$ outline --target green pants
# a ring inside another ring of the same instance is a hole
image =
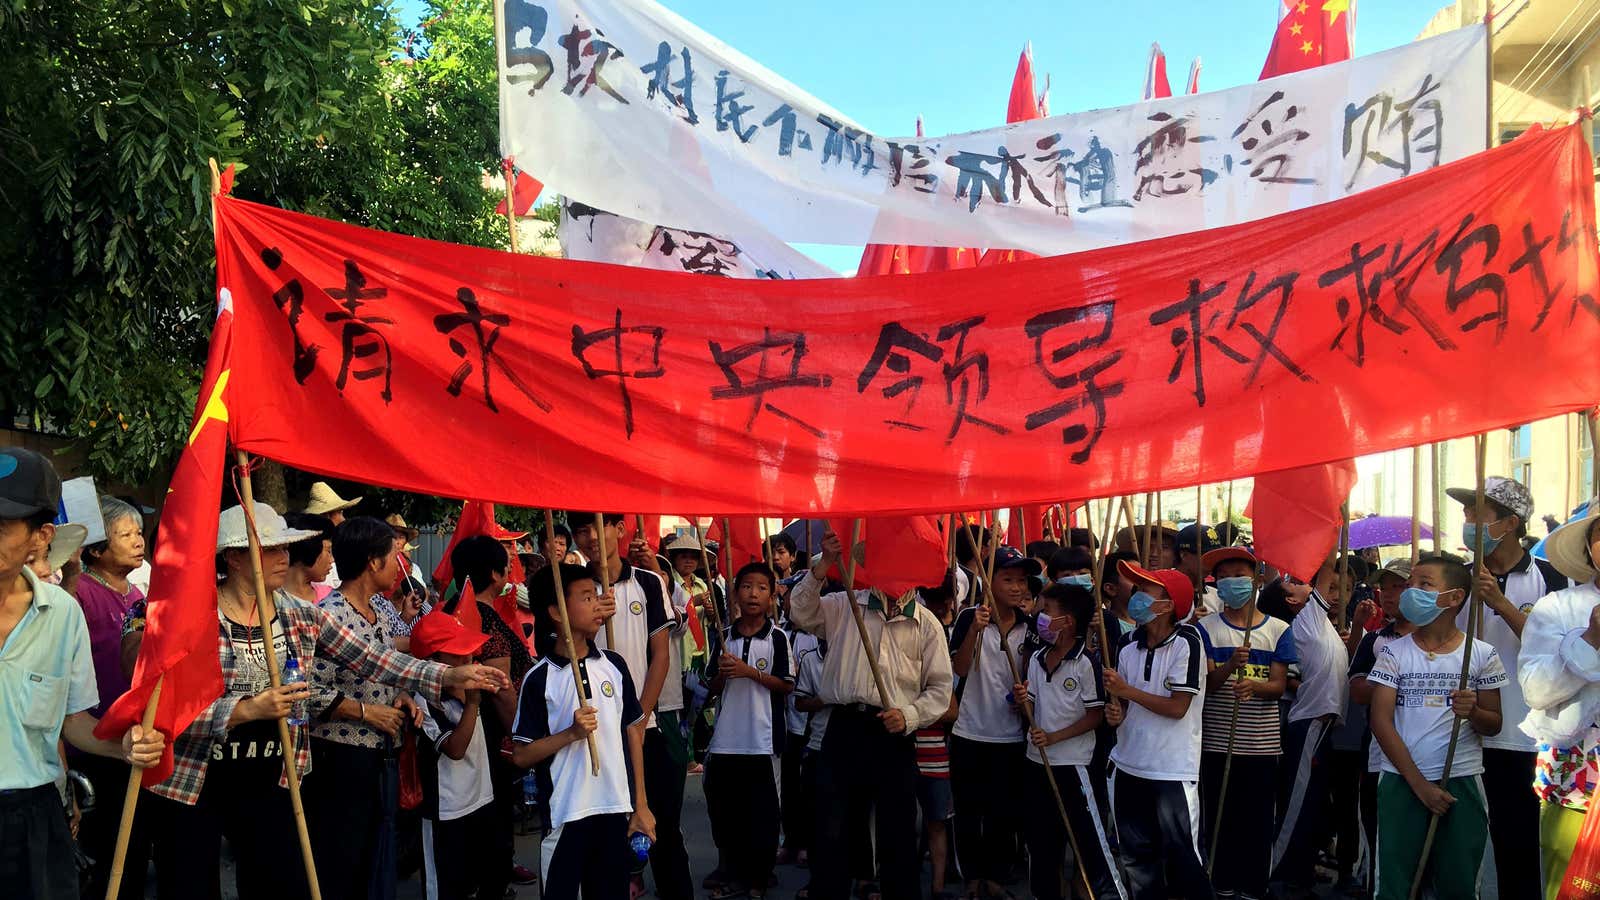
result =
[[[1585,818],[1585,813],[1567,808],[1557,803],[1547,802],[1541,805],[1540,820],[1540,841],[1544,879],[1544,899],[1555,900],[1562,886],[1566,870],[1577,839]]]
[[[1475,776],[1450,779],[1444,787],[1457,801],[1440,820],[1422,884],[1432,886],[1434,896],[1442,898],[1475,898],[1486,845],[1488,819],[1482,790]],[[1377,784],[1377,873],[1376,900],[1407,900],[1432,816],[1400,776],[1384,771]]]

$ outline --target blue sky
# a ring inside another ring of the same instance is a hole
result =
[[[1120,105],[1140,99],[1150,43],[1157,40],[1166,53],[1172,87],[1181,92],[1191,58],[1202,57],[1201,90],[1220,89],[1256,80],[1276,24],[1278,0],[1120,0],[1092,3],[1079,0],[819,0],[800,3],[763,0],[662,0],[663,4],[879,134],[910,134],[920,113],[930,135],[1003,125],[1011,81],[1022,45],[1032,41],[1036,78],[1051,77],[1050,108],[1056,114]],[[1372,53],[1412,41],[1445,0],[1369,0],[1358,5],[1356,53]],[[860,248],[804,245],[800,248],[836,270],[853,271],[860,256]]]

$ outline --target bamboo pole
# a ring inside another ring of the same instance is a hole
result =
[[[1154,511],[1154,492],[1147,492],[1145,496],[1144,522],[1142,540],[1136,541],[1135,549],[1139,556],[1141,566],[1147,568],[1151,566],[1150,546],[1152,541],[1152,530]],[[1138,534],[1137,528],[1134,533]]]
[[[774,560],[774,552],[770,534],[764,517],[758,516],[757,520],[764,548],[765,559],[769,570],[776,582],[777,576]]]
[[[596,537],[598,553],[600,560],[598,567],[601,577],[602,595],[609,593],[611,589],[609,565],[603,513],[597,511],[594,515],[594,526]],[[616,650],[613,621],[614,616],[606,619],[604,623],[604,630],[607,648]],[[621,556],[621,548],[618,546],[618,555]]]
[[[1195,606],[1201,605],[1205,587],[1203,561],[1204,532],[1205,528],[1204,503],[1204,485],[1197,485],[1196,490],[1197,506],[1195,524],[1196,529],[1195,540],[1195,554],[1196,558],[1195,573]]]
[[[1232,521],[1234,516],[1234,501],[1233,497],[1234,485],[1234,481],[1230,479],[1227,485],[1226,506],[1226,516],[1225,520],[1229,527],[1230,537],[1229,545],[1232,546],[1238,543],[1238,534],[1237,529]]]
[[[1107,664],[1115,650],[1109,639],[1105,618],[1103,585],[1104,579],[1104,553],[1091,552],[1091,557],[1095,583],[1093,589],[1096,614],[1097,634],[1103,665]],[[1114,532],[1117,524],[1115,502],[1108,497],[1105,516],[1101,531],[1101,546],[1104,547]],[[1095,534],[1093,526],[1092,501],[1084,503],[1086,528],[1093,539]],[[1123,512],[1132,512],[1125,495],[1123,499]],[[1117,702],[1112,698],[1108,698],[1107,703]]]
[[[268,637],[262,644],[271,687],[281,687],[281,671],[270,636],[275,606],[272,597],[266,589],[261,557],[261,547],[254,517],[254,498],[249,472],[249,456],[244,450],[236,450],[236,457],[241,476],[239,480],[242,505],[247,525],[248,546],[251,557],[254,585],[261,626]],[[284,764],[291,804],[307,878],[311,900],[320,900],[321,894],[302,799],[293,733],[286,718],[276,718],[280,742],[284,750]]]
[[[689,521],[694,537],[700,549],[702,565],[706,573],[706,591],[707,595],[706,608],[710,616],[713,627],[719,634],[722,629],[722,622],[715,595],[714,580],[715,573],[709,563],[708,551],[696,518],[684,517]]]
[[[144,770],[135,767],[131,770],[124,795],[124,800],[106,890],[106,900],[116,900],[125,868],[128,846]],[[164,673],[156,682],[141,719],[141,726],[147,732],[153,729],[159,701],[164,685]]]
[[[1600,406],[1596,406],[1587,412],[1585,416],[1591,440],[1591,485],[1592,493],[1600,495]]]
[[[863,520],[857,517],[853,523],[850,545],[845,549],[844,579],[847,599],[880,701],[880,709],[886,711],[893,708],[878,660],[878,654],[868,635],[864,615],[857,601],[854,585],[856,566],[855,549],[860,540]]]
[[[1206,865],[1208,876],[1213,872],[1217,849],[1221,839],[1221,826],[1235,752],[1240,702],[1236,695],[1231,712],[1226,753],[1217,806],[1211,831],[1211,842],[1208,849]],[[1243,646],[1248,651],[1251,646],[1251,638],[1255,623],[1258,589],[1246,606],[1248,618],[1243,639]],[[1235,680],[1244,676],[1236,671]]]
[[[586,706],[589,698],[584,686],[580,665],[566,609],[566,592],[561,573],[561,561],[552,559],[550,567],[554,584],[558,625],[569,662],[569,666],[575,686],[579,707]],[[587,743],[592,775],[599,775],[600,765],[597,742],[594,733],[587,735]],[[554,522],[552,512],[547,508],[544,512],[546,537],[554,536]],[[606,568],[602,560],[601,569]]]
[[[1468,611],[1468,627],[1463,638],[1462,663],[1457,690],[1464,690],[1468,687],[1475,633],[1481,622],[1481,604],[1478,598],[1469,593],[1464,601],[1470,604]],[[1474,436],[1475,446],[1476,480],[1475,506],[1477,522],[1483,522],[1487,514],[1485,488],[1487,435],[1481,433]],[[1413,900],[1419,896],[1421,885],[1436,835],[1440,817],[1436,814],[1430,816],[1429,824],[1408,896]],[[1455,715],[1452,722],[1451,734],[1441,775],[1437,783],[1442,789],[1447,785],[1453,765],[1462,725],[1465,719]],[[1482,559],[1487,528],[1478,527],[1476,531],[1475,566]]]
[[[1442,474],[1441,470],[1442,456],[1441,443],[1434,443],[1431,447],[1431,494],[1430,501],[1433,535],[1432,543],[1434,553],[1443,552],[1442,542],[1443,538],[1442,521],[1442,513],[1439,502]]]
[[[1422,458],[1422,450],[1420,445],[1412,448],[1412,466],[1411,470],[1412,490],[1411,533],[1410,537],[1411,561],[1413,566],[1420,560],[1420,543],[1421,521],[1420,515],[1421,499],[1421,481],[1420,474]]]
[[[1350,519],[1348,498],[1341,505],[1341,521],[1339,555],[1337,560],[1339,579],[1339,605],[1336,612],[1336,627],[1341,633],[1345,630],[1350,593],[1352,586],[1349,575],[1349,563]]]
[[[1147,567],[1153,569],[1157,567],[1157,560],[1160,554],[1159,547],[1165,543],[1165,532],[1160,527],[1160,523],[1164,521],[1163,508],[1163,495],[1158,490],[1155,497],[1156,530],[1155,534],[1156,540],[1147,542],[1146,551],[1152,557]]]
[[[1130,496],[1124,494],[1120,500],[1120,505],[1122,514],[1130,533],[1130,537],[1137,551],[1139,544],[1139,530],[1137,526],[1134,508]],[[1099,546],[1091,549],[1101,554],[1111,553],[1108,542],[1115,534],[1117,529],[1112,529],[1111,533]]]

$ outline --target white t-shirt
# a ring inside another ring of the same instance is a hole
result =
[[[1376,661],[1367,681],[1397,690],[1394,715],[1394,726],[1422,775],[1431,781],[1441,777],[1453,722],[1450,695],[1459,683],[1465,640],[1451,653],[1429,655],[1415,644],[1415,633],[1388,642],[1378,653]],[[1486,641],[1474,640],[1468,686],[1477,690],[1502,689],[1510,679],[1494,647]],[[1452,778],[1475,776],[1483,772],[1481,735],[1463,722],[1450,774]],[[1379,758],[1382,771],[1399,774],[1387,756]]]
[[[1097,709],[1105,706],[1100,666],[1084,652],[1085,642],[1080,642],[1051,670],[1046,659],[1052,648],[1046,645],[1029,658],[1026,677],[1030,697],[1033,701],[1035,724],[1046,733],[1061,730],[1082,719],[1090,709]],[[1097,734],[1092,729],[1047,748],[1050,765],[1089,765],[1093,756]],[[1026,754],[1031,761],[1044,765],[1039,748],[1029,739],[1026,743]]]
[[[797,628],[791,628],[788,633],[794,662],[794,673],[798,687],[788,695],[785,712],[786,729],[790,735],[803,735],[806,731],[810,714],[797,709],[795,705],[796,700],[805,696],[799,688],[799,681],[806,657],[817,649],[819,642],[815,636]],[[820,673],[820,658],[812,663]]]
[[[1567,587],[1568,580],[1547,563],[1535,560],[1530,554],[1524,553],[1522,561],[1502,578],[1497,579],[1506,598],[1525,615],[1531,611],[1538,600],[1548,594]],[[1482,738],[1485,747],[1533,753],[1537,743],[1517,726],[1527,717],[1529,710],[1517,679],[1513,677],[1501,690],[1500,698],[1503,720],[1506,724],[1496,736]],[[1483,624],[1482,639],[1494,645],[1507,672],[1517,672],[1521,640],[1500,615],[1486,606],[1481,611]]]
[[[973,664],[957,689],[958,717],[952,730],[953,736],[985,743],[1018,743],[1025,740],[1023,718],[1015,705],[1007,699],[1014,683],[1011,669],[1005,655],[1009,653],[1020,669],[1037,646],[1033,623],[1019,611],[1016,616],[1002,653],[999,628],[992,624],[979,635]],[[976,606],[962,611],[957,617],[950,640],[952,654],[961,646],[974,625]]]
[[[1121,701],[1126,714],[1117,734],[1117,743],[1109,757],[1118,770],[1144,779],[1168,781],[1197,781],[1199,777],[1204,699],[1202,679],[1206,670],[1202,638],[1194,626],[1182,623],[1155,648],[1145,647],[1146,627],[1136,628],[1119,651],[1117,669],[1122,679],[1130,686],[1162,698],[1183,692],[1195,695],[1183,717],[1175,719],[1157,714],[1136,703]]]
[[[748,678],[726,680],[717,699],[716,725],[708,749],[712,754],[771,755],[781,752],[785,733],[784,697]],[[766,674],[788,681],[795,680],[788,637],[769,617],[754,635],[746,636],[738,632],[737,625],[731,625],[713,637],[708,649],[707,682],[711,680],[722,655],[726,653]]]
[[[438,821],[447,821],[463,817],[489,804],[494,799],[487,746],[482,725],[475,721],[466,754],[459,760],[449,758],[441,750],[438,755]],[[464,704],[453,698],[445,698],[441,704],[430,704],[418,694],[415,701],[429,712],[423,719],[423,732],[439,748],[451,736],[464,711]],[[480,708],[479,715],[493,714],[493,710]]]
[[[1320,594],[1313,590],[1308,601],[1294,619],[1291,628],[1301,681],[1286,720],[1293,722],[1333,714],[1342,717],[1348,692],[1349,657],[1344,642],[1328,615],[1330,607]]]
[[[596,643],[602,650],[615,650],[625,660],[631,680],[642,691],[649,669],[649,643],[656,633],[670,627],[675,622],[661,577],[650,571],[638,569],[623,561],[620,576],[612,585],[617,609],[610,623],[617,646],[608,646],[604,628],[596,637]],[[653,710],[646,727],[654,727],[655,719]]]
[[[812,648],[797,656],[797,676],[796,689],[790,696],[819,697],[820,693],[826,645],[819,639]],[[807,726],[808,731],[807,750],[819,751],[825,734],[830,707],[824,706],[819,710],[811,714]]]

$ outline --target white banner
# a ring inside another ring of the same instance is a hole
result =
[[[874,242],[1013,248],[1053,254],[1154,238],[1252,220],[1333,200],[1467,155],[1484,148],[1485,32],[1480,25],[1366,57],[1238,87],[940,137],[880,137],[651,0],[503,0],[505,20],[500,85],[502,150],[561,195],[635,219],[705,232],[744,235],[764,231],[785,241],[851,244]]]
[[[584,261],[610,263],[664,271],[689,272],[736,278],[839,278],[839,274],[758,229],[751,228],[737,240],[722,235],[652,225],[563,199],[557,235],[565,258]]]

